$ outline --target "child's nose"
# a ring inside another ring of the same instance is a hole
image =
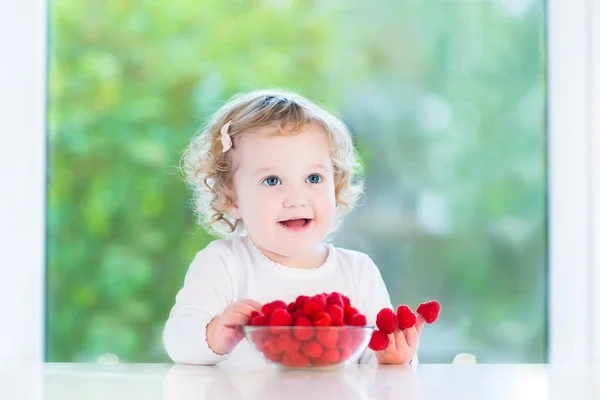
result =
[[[308,200],[305,191],[301,188],[289,188],[285,195],[284,199],[283,206],[287,208],[294,207],[302,207],[308,205]]]

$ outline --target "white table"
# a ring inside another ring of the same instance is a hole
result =
[[[0,367],[0,399],[65,400],[126,399],[130,400],[269,399],[285,400],[290,399],[414,399],[509,399],[513,400],[564,399],[574,400],[587,399],[600,399],[600,366],[579,367],[536,365],[421,365],[414,368],[403,366],[353,366],[345,370],[333,372],[278,371],[270,367],[246,368],[233,366],[223,367],[203,367],[157,364],[120,364],[110,365],[88,364],[56,364],[48,363],[35,366]]]

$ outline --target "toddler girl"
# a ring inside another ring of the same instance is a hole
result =
[[[341,223],[343,216],[353,208],[362,190],[359,165],[350,134],[342,122],[325,109],[294,93],[277,90],[262,90],[235,96],[213,115],[206,127],[191,143],[184,155],[184,170],[194,193],[195,210],[201,223],[210,231],[225,237],[216,240],[197,253],[190,266],[165,326],[164,343],[168,355],[177,363],[211,365],[227,360],[234,362],[262,362],[243,337],[240,326],[245,325],[251,312],[260,309],[262,304],[276,299],[291,302],[299,295],[338,292],[348,296],[354,306],[366,315],[368,325],[374,325],[378,311],[391,305],[389,295],[378,269],[366,254],[336,247],[324,240]],[[359,358],[360,363],[374,362],[399,364],[414,362],[423,321],[420,315],[416,327],[394,333],[388,350],[374,352],[368,348]]]

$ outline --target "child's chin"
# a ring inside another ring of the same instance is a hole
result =
[[[298,237],[292,240],[288,240],[284,239],[279,242],[278,246],[281,250],[280,254],[290,257],[292,257],[306,254],[307,252],[314,251],[317,246],[322,242],[324,238],[318,237],[314,235],[308,235],[304,237]]]

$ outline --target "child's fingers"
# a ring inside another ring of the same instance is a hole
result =
[[[415,325],[417,332],[420,336],[422,330],[425,323],[425,321],[424,317],[419,314],[417,316],[417,321]]]
[[[254,305],[249,304],[241,302],[240,302],[232,304],[230,310],[232,312],[243,314],[248,316],[254,311],[260,311],[260,308],[256,309]]]
[[[242,303],[246,304],[250,306],[255,310],[257,311],[261,311],[262,306],[258,301],[251,299],[246,299],[239,302]]]
[[[393,334],[394,338],[395,346],[398,351],[403,351],[407,346],[407,342],[405,334],[403,330],[397,329]]]
[[[418,347],[419,341],[419,334],[416,327],[411,327],[411,328],[405,330],[406,341],[409,347],[416,349]]]
[[[222,319],[220,322],[222,326],[233,328],[238,326],[245,325],[248,320],[248,316],[244,314],[233,312],[229,312],[221,315],[220,318]]]

